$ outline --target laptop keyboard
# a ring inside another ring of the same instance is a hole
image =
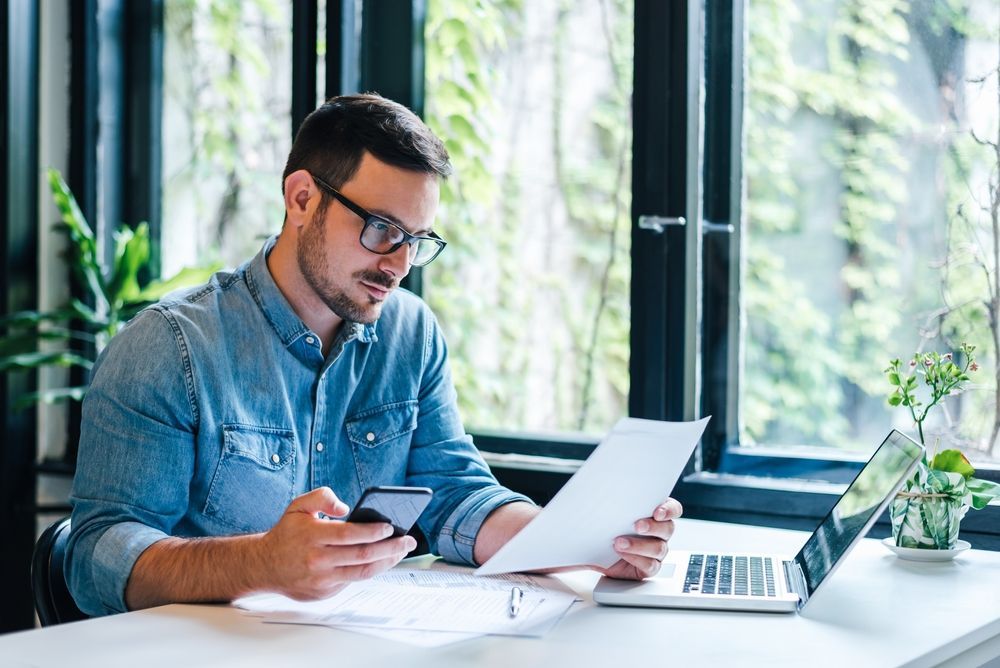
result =
[[[693,593],[771,597],[776,596],[773,560],[764,557],[692,554],[689,559],[683,589],[684,593]]]

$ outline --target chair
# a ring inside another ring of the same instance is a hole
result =
[[[70,517],[65,517],[53,523],[45,530],[36,543],[31,561],[31,583],[35,608],[42,627],[89,618],[77,606],[68,589],[63,571],[66,547],[70,532]]]

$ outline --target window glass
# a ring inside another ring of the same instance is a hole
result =
[[[526,2],[521,0],[429,0],[426,27],[426,120],[446,142],[456,173],[444,185],[436,229],[450,244],[424,272],[424,296],[438,315],[446,334],[463,416],[471,428],[601,433],[627,412],[629,340],[632,31],[633,3],[625,0],[591,0],[569,3]]]
[[[164,4],[163,187],[162,275],[171,275],[185,265],[220,260],[230,267],[255,254],[265,237],[278,231],[282,222],[281,175],[291,143],[291,4],[274,0],[249,0],[243,3],[218,0],[173,0]]]
[[[892,358],[907,360],[918,350],[957,351],[963,342],[975,345],[978,366],[969,391],[947,399],[944,410],[931,412],[931,431],[984,459],[1000,454],[997,388],[998,302],[997,154],[1000,5],[993,0],[916,1],[874,0],[753,0],[749,1],[745,176],[743,372],[740,393],[741,443],[819,445],[870,450],[892,426],[915,433],[906,409],[888,406],[885,369]]]

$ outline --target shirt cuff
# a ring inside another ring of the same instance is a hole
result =
[[[514,502],[525,502],[535,505],[530,498],[498,486],[491,486],[479,490],[464,500],[451,514],[439,534],[437,549],[441,557],[450,562],[477,566],[474,560],[474,547],[476,538],[483,523],[489,514],[499,507]]]
[[[100,537],[94,548],[92,566],[93,581],[100,601],[110,613],[128,612],[125,600],[125,590],[134,565],[141,554],[152,544],[168,537],[166,533],[136,522],[126,522],[113,525]]]

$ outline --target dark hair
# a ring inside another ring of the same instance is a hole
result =
[[[404,106],[373,93],[331,97],[305,118],[296,135],[282,176],[282,191],[287,175],[303,168],[318,176],[334,187],[339,188],[356,174],[365,150],[382,162],[404,169],[447,177],[452,171],[448,153],[440,139],[411,111]]]

